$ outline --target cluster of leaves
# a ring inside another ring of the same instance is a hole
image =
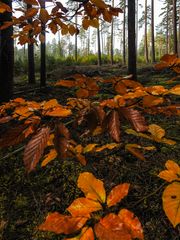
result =
[[[123,11],[119,8],[115,8],[107,4],[105,4],[103,0],[90,0],[80,1],[77,7],[74,11],[74,13],[71,13],[70,10],[63,6],[63,4],[59,1],[48,0],[44,1],[40,0],[23,0],[25,8],[21,6],[14,9],[15,12],[22,12],[22,15],[18,17],[17,16],[13,16],[11,21],[4,22],[0,28],[2,30],[12,25],[18,26],[21,30],[16,34],[14,34],[14,37],[18,37],[20,45],[27,43],[33,43],[37,42],[37,37],[42,43],[45,40],[43,30],[45,26],[54,34],[61,29],[61,35],[72,34],[70,35],[78,34],[79,30],[76,24],[72,23],[72,20],[75,15],[79,15],[82,16],[82,25],[85,30],[90,26],[97,28],[99,25],[99,17],[102,16],[105,21],[111,22],[113,17],[114,16],[118,16],[118,14]],[[0,13],[8,12],[12,12],[12,10],[9,6],[4,3],[0,1]],[[47,11],[44,6],[46,4],[43,2],[52,2],[53,6],[50,13]],[[28,9],[26,6],[27,3],[30,7]],[[29,19],[33,19],[30,24]]]
[[[70,215],[64,215],[57,212],[49,213],[44,223],[43,223],[37,228],[40,230],[47,231],[51,231],[57,234],[66,234],[65,239],[73,240],[77,239],[81,240],[85,239],[94,240],[95,236],[100,240],[104,240],[115,239],[119,240],[144,239],[142,226],[138,218],[133,215],[135,214],[126,209],[122,209],[116,214],[110,212],[110,208],[118,203],[127,195],[129,190],[130,184],[126,183],[120,184],[114,187],[110,192],[106,198],[106,194],[103,182],[95,177],[92,173],[86,172],[80,174],[77,185],[81,189],[85,196],[86,197],[81,197],[74,200],[67,209]]]
[[[131,80],[120,78],[115,78],[104,80],[101,78],[89,78],[83,75],[75,75],[72,80],[61,80],[55,85],[78,88],[76,92],[77,98],[68,99],[66,107],[59,104],[55,98],[45,102],[26,101],[20,97],[0,106],[0,133],[1,131],[0,144],[1,148],[19,144],[27,139],[27,144],[24,151],[24,162],[27,172],[33,171],[40,160],[44,155],[41,165],[43,167],[53,160],[57,158],[61,160],[69,158],[78,159],[83,165],[87,164],[86,155],[92,153],[98,153],[106,149],[110,149],[122,147],[141,160],[145,160],[143,152],[146,151],[156,150],[155,146],[142,146],[136,143],[121,144],[121,126],[124,121],[128,121],[133,129],[126,129],[126,133],[141,137],[157,142],[173,145],[175,141],[165,138],[165,130],[155,124],[147,124],[141,110],[149,109],[165,102],[168,94],[180,94],[180,89],[178,85],[168,90],[161,86],[143,87],[141,84]],[[81,142],[74,141],[74,138],[68,128],[71,123],[71,129],[79,127],[79,132],[80,138],[89,134],[94,136],[104,133],[108,133],[114,142],[100,146],[95,143],[90,143],[82,147]],[[100,88],[99,84],[110,83],[114,86],[115,92],[120,93],[113,98],[100,101],[91,101],[90,98],[97,94]],[[65,123],[63,118],[71,117],[70,121]],[[180,111],[176,108],[176,115]]]
[[[165,165],[167,169],[160,172],[158,176],[166,181],[170,183],[165,189],[162,196],[163,206],[164,212],[165,210],[166,215],[174,227],[176,227],[180,222],[180,168],[178,164],[171,160],[168,160]]]
[[[165,54],[160,60],[161,62],[155,65],[155,69],[158,70],[162,70],[168,68],[179,74],[180,74],[180,58],[178,58],[176,54],[171,54],[173,55],[167,54]]]

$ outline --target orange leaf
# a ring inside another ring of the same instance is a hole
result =
[[[67,238],[63,240],[94,240],[94,236],[93,229],[90,227],[83,227],[80,234],[78,236],[71,238]]]
[[[77,33],[77,29],[72,25],[69,25],[68,29],[71,36],[72,36]]]
[[[85,155],[84,157],[82,154],[76,154],[76,157],[80,163],[84,166],[86,166],[87,162],[86,161]]]
[[[99,22],[97,18],[93,18],[93,19],[88,21],[90,21],[90,26],[95,27],[93,28],[98,28],[99,26]]]
[[[101,0],[89,0],[94,4],[96,5],[94,6],[98,6],[97,7],[102,9],[106,8],[107,5]]]
[[[162,103],[163,103],[164,99],[163,101],[163,98],[160,98],[150,95],[146,96],[144,96],[143,101],[143,106],[146,107],[150,107],[158,105]]]
[[[167,169],[168,170],[161,171],[158,176],[163,179],[167,181],[168,182],[176,181],[180,181],[180,168],[178,164],[171,160],[168,160],[165,165]]]
[[[71,80],[60,80],[54,84],[56,85],[54,86],[58,86],[71,87],[75,87],[76,86],[76,82]]]
[[[110,150],[120,146],[120,144],[114,143],[109,143],[111,144],[106,144],[100,147],[98,147],[94,150],[97,152],[100,152],[106,149],[109,149]]]
[[[69,109],[67,109],[61,106],[56,106],[58,107],[53,108],[53,110],[51,110],[44,112],[45,117],[46,116],[57,117],[66,117],[72,114],[71,110]]]
[[[103,182],[100,180],[95,178],[93,174],[88,172],[83,172],[85,173],[81,173],[78,179],[78,187],[82,190],[86,197],[87,198],[97,201],[102,202],[100,203],[105,203],[106,197],[106,195]]]
[[[97,145],[98,144],[89,144],[83,149],[83,153],[85,153],[93,151]]]
[[[109,194],[107,198],[107,203],[108,207],[114,206],[115,205],[121,201],[125,196],[127,196],[129,190],[130,184],[126,183],[122,183],[124,184],[120,184],[114,187]]]
[[[11,7],[6,4],[2,2],[0,2],[0,14],[6,12],[7,11],[8,12],[12,12],[12,9],[10,8]]]
[[[163,193],[162,199],[163,201],[163,208],[168,218],[173,225],[173,227],[176,227],[180,222],[180,183],[178,182],[174,182],[166,187]]]
[[[43,102],[42,106],[43,104],[42,108],[43,106],[43,110],[48,110],[55,107],[59,105],[58,101],[56,99],[52,99],[46,102]]]
[[[175,86],[168,91],[168,93],[170,93],[176,95],[180,95],[180,85],[177,85]]]
[[[4,23],[0,26],[0,30],[3,30],[13,25],[13,22],[11,21],[7,21],[3,22]]]
[[[53,232],[57,234],[62,234],[62,233],[66,234],[70,234],[75,232],[80,229],[81,229],[88,219],[89,218],[83,217],[79,217],[65,216],[56,212],[52,213],[50,213],[46,218],[45,222],[41,224],[38,228],[40,230]]]
[[[137,239],[142,239],[142,240],[144,239],[143,230],[140,222],[138,218],[133,215],[135,214],[126,209],[121,209],[119,213],[118,214],[118,215],[121,220],[125,225],[128,228],[130,235],[131,233],[132,239],[139,238]]]
[[[49,153],[45,155],[45,156],[41,164],[42,167],[45,167],[46,165],[57,157],[57,153],[55,149],[51,149]]]
[[[90,212],[91,213],[99,210],[103,208],[102,207],[100,203],[87,198],[78,198],[73,201],[73,202],[67,209],[71,214],[73,216],[80,216],[89,217]]]
[[[30,8],[26,11],[25,16],[27,18],[31,18],[35,16],[38,12],[38,9],[34,8]]]
[[[101,240],[130,240],[132,239],[130,234],[128,232],[124,224],[121,220],[120,217],[114,214],[110,213],[110,214],[99,220],[101,221],[95,225],[94,230],[95,228],[95,233],[98,239]]]
[[[28,143],[25,148],[23,160],[27,171],[28,173],[35,169],[36,166],[40,159],[43,154],[44,150],[47,145],[48,139],[49,139],[50,129],[47,127],[43,127],[45,128],[40,129],[38,133],[32,137],[32,138]]]

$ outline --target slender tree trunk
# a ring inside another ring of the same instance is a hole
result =
[[[137,0],[128,0],[128,73],[133,75],[132,77],[135,81],[137,77],[136,68],[136,48],[135,31],[135,1]]]
[[[150,62],[149,61],[148,54],[148,47],[147,32],[147,0],[145,0],[145,27],[144,32],[145,30],[144,35],[144,42],[145,56],[146,63]]]
[[[111,29],[111,65],[113,65],[114,61],[114,20],[112,16]],[[112,7],[114,7],[114,0],[112,0]]]
[[[0,102],[8,101],[12,98],[13,92],[13,75],[14,55],[14,45],[13,38],[10,37],[13,35],[13,27],[11,26],[1,31],[0,32]],[[12,13],[6,12],[2,14],[0,14],[0,25],[4,23],[3,22],[12,20]],[[12,7],[12,1],[10,0],[2,0],[2,2]]]
[[[177,2],[176,0],[173,0],[173,50],[174,54],[177,54],[178,53],[177,40],[177,19],[176,21],[177,15],[176,1]]]
[[[138,15],[139,15],[138,11],[139,11],[138,5],[138,3],[139,5],[138,0],[136,0],[136,55],[138,52]]]
[[[35,71],[34,56],[34,45],[33,43],[29,43],[28,46],[28,83],[30,84],[34,84],[35,82]],[[27,5],[27,9],[31,8],[33,6],[28,4]],[[30,24],[32,23],[32,19],[28,19],[28,23]],[[32,31],[29,32],[29,36],[31,39],[31,35]]]
[[[124,0],[124,6],[123,21],[123,63],[125,66],[126,62],[126,0]]]
[[[167,11],[166,15],[167,13],[166,24],[166,54],[170,53],[169,52],[169,3],[167,3]]]
[[[77,63],[77,51],[78,53],[77,46],[77,36],[79,35],[75,34],[75,60]],[[77,15],[75,15],[75,24],[77,28]]]
[[[152,47],[151,52],[152,50],[152,61],[154,64],[155,60],[155,50],[154,35],[154,0],[151,0],[151,41]]]
[[[180,59],[180,5],[179,7],[179,34],[178,47],[178,56]]]
[[[102,65],[101,52],[101,48],[100,44],[101,46],[100,41],[100,31],[98,26],[97,31],[97,38],[98,52],[98,66],[101,66]]]
[[[41,55],[40,70],[40,86],[46,86],[46,40],[43,42],[41,42]],[[45,25],[46,24],[42,23],[42,32],[41,32],[44,36],[44,40],[45,38]],[[41,1],[40,4],[41,2],[41,7],[45,9],[45,1]]]

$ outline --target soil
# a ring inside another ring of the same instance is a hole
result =
[[[50,239],[57,240],[64,239],[64,235],[58,235],[47,232],[38,231],[37,226],[43,222],[47,213],[57,211],[64,214],[65,210],[75,198],[82,196],[82,192],[77,188],[76,182],[79,174],[86,171],[91,172],[98,178],[104,181],[107,194],[115,185],[126,182],[131,184],[130,190],[128,196],[121,201],[113,210],[117,213],[120,208],[126,208],[134,212],[141,222],[144,230],[145,240],[178,240],[180,235],[180,225],[174,228],[167,218],[163,210],[161,197],[167,183],[158,177],[159,172],[165,168],[164,165],[167,160],[171,159],[180,164],[180,138],[178,133],[180,120],[177,116],[147,115],[145,117],[149,124],[153,123],[162,126],[166,131],[166,137],[176,141],[176,145],[168,145],[160,143],[156,143],[125,134],[124,130],[130,127],[126,122],[122,124],[122,143],[133,143],[154,145],[158,150],[147,152],[145,161],[139,160],[123,149],[107,150],[100,154],[88,155],[88,164],[84,168],[77,160],[69,161],[62,161],[54,160],[43,169],[38,165],[37,170],[27,175],[22,161],[23,151],[13,152],[17,149],[22,148],[23,145],[0,150],[0,180],[1,184],[0,207],[0,239],[5,240],[46,240]],[[74,97],[74,90],[65,88],[57,88],[52,85],[53,82],[62,78],[66,78],[75,73],[82,73],[88,76],[100,76],[104,78],[115,76],[122,76],[126,75],[126,68],[118,65],[112,66],[105,66],[101,67],[93,66],[64,67],[48,74],[48,86],[45,88],[39,88],[38,84],[31,87],[27,86],[20,78],[16,79],[15,92],[14,97],[24,97],[25,99],[39,101],[55,98],[61,103],[65,105],[67,97]],[[176,75],[168,70],[161,72],[156,72],[153,67],[144,65],[138,68],[138,79],[144,86],[157,85],[162,85],[168,88],[177,84],[179,79],[177,79],[169,85],[166,81],[172,78]],[[84,137],[81,142],[85,145],[93,142],[103,144],[113,142],[106,133],[100,137]],[[111,95],[108,87],[105,87],[97,97],[106,98]],[[179,98],[172,98],[173,103],[177,103]]]

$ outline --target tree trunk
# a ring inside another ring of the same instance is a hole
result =
[[[174,54],[177,54],[178,53],[177,42],[177,19],[176,21],[177,15],[176,0],[173,0],[173,50]]]
[[[178,56],[180,59],[180,5],[179,7],[179,35],[178,48]]]
[[[111,29],[111,65],[113,65],[114,61],[114,20],[112,16]],[[114,0],[112,0],[112,7],[114,7]]]
[[[31,84],[35,84],[35,71],[34,56],[34,45],[35,44],[31,43],[29,44],[28,45],[28,83]],[[28,4],[27,5],[27,9],[31,8],[33,6]],[[28,19],[28,23],[30,24],[32,23],[32,19]],[[31,39],[31,35],[32,31],[29,32],[29,36]]]
[[[148,54],[148,50],[147,35],[147,0],[145,0],[145,17],[144,15],[145,19],[145,27],[144,32],[145,30],[144,35],[144,43],[145,57],[146,63],[150,62],[149,61]]]
[[[97,38],[98,52],[98,66],[101,66],[102,65],[101,52],[100,39],[100,31],[98,26],[97,31]]]
[[[138,29],[139,31],[138,26],[138,18],[139,12],[138,14],[139,9],[138,6],[139,2],[138,4],[138,0],[136,0],[136,55],[138,51]]]
[[[124,0],[124,6],[123,21],[123,63],[125,66],[126,62],[126,0]]]
[[[0,32],[0,102],[8,101],[12,98],[13,90],[13,75],[14,55],[14,45],[13,38],[10,37],[13,35],[13,27],[11,26],[1,31]],[[2,14],[0,14],[0,26],[5,21],[11,21],[12,15],[12,13],[6,12]],[[10,0],[2,0],[2,2],[12,7],[12,1]]]
[[[135,1],[137,0],[128,0],[128,74],[132,74],[132,79],[136,80],[137,76],[136,69],[136,48],[135,31]]]
[[[166,24],[166,54],[170,53],[169,52],[169,3],[167,3],[167,11],[166,15],[167,13]]]
[[[151,0],[151,38],[152,50],[151,48],[152,53],[151,51],[152,57],[152,61],[154,64],[155,60],[155,51],[154,36],[154,0]]]
[[[44,40],[44,42],[41,42],[41,54],[40,69],[40,86],[46,86],[46,41]],[[44,35],[44,39],[45,39],[45,25],[46,24],[42,23],[42,32],[40,33]],[[41,8],[44,8],[45,10],[45,1],[41,1],[40,4],[41,4]]]
[[[75,60],[77,63],[77,51],[78,53],[77,48],[77,36],[79,35],[75,34]],[[75,15],[75,24],[77,28],[77,15]]]

